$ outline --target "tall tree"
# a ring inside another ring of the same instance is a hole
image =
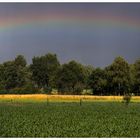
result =
[[[19,55],[15,58],[14,62],[15,60],[15,65],[19,67],[22,66],[20,67],[25,67],[27,63],[23,55]]]
[[[131,64],[129,65],[130,69],[130,91],[131,93],[135,93],[136,91],[136,72],[135,65],[133,64]]]
[[[116,94],[114,95],[123,94],[130,91],[130,68],[128,63],[121,57],[116,57],[114,61],[110,66],[106,67],[107,75],[108,75],[108,79],[109,91],[112,91],[114,93]]]
[[[135,72],[135,92],[140,93],[140,59],[139,59],[137,60],[136,61],[134,64]],[[139,94],[138,93],[138,95],[139,95]]]
[[[14,59],[16,60],[10,61],[6,61],[8,62],[3,63],[2,70],[3,68],[3,82],[5,86],[6,89],[10,89],[18,87],[22,87],[26,84],[27,80],[27,74],[28,72],[26,66],[26,61],[23,56],[18,56]]]
[[[2,89],[2,91],[5,87],[4,74],[4,68],[3,64],[0,64],[0,89]]]
[[[84,86],[84,75],[83,66],[79,63],[78,63],[75,61],[71,61],[67,64],[63,64],[60,70],[58,76],[59,74],[58,81],[58,87],[59,91],[64,92],[77,94],[81,94],[79,93],[83,90]]]
[[[7,89],[11,89],[19,86],[20,84],[20,80],[21,80],[18,76],[18,71],[14,64],[14,61],[8,61],[3,64],[4,66],[4,71],[3,75],[4,73],[4,78],[5,88]]]
[[[30,72],[28,67],[26,66],[27,64],[26,60],[23,55],[19,55],[15,58],[14,63],[15,68],[16,66],[17,72],[16,70],[19,84],[18,87],[23,87],[25,85],[30,83],[31,81],[31,72]]]
[[[85,87],[86,89],[90,88],[89,84],[89,80],[90,76],[92,73],[94,69],[94,67],[90,65],[86,65],[88,66],[83,66],[83,70],[84,76],[85,80],[84,78],[85,83]]]
[[[55,54],[48,53],[46,56],[46,62],[47,68],[48,78],[49,82],[48,83],[51,88],[56,88],[57,85],[56,80],[58,71],[60,67],[60,63],[58,59],[57,60],[57,55]]]
[[[106,79],[105,71],[99,68],[96,69],[95,68],[89,78],[89,84],[90,86],[93,90],[93,94],[101,95],[105,94],[105,90],[107,82]]]
[[[57,72],[59,68],[60,65],[58,60],[56,54],[51,54],[49,53],[45,55],[40,57],[34,57],[32,60],[31,69],[34,82],[35,81],[39,88],[41,88],[52,87],[50,88],[56,87],[56,78]]]

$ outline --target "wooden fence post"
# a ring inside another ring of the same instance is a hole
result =
[[[82,104],[82,99],[80,97],[80,107]]]
[[[49,99],[47,97],[47,105],[49,105]]]

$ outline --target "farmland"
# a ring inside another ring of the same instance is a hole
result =
[[[39,94],[24,94],[20,95],[12,94],[3,94],[5,95],[0,95],[0,102],[7,101],[14,101],[21,102],[19,101],[26,102],[48,102],[46,101],[53,102],[63,102],[61,101],[70,102],[72,101],[79,102],[81,98],[83,102],[84,101],[110,101],[121,102],[123,98],[123,96],[101,96],[85,95],[55,95]],[[132,100],[130,101],[135,102],[140,102],[140,96],[132,96]]]
[[[52,101],[50,96],[44,99],[44,95],[35,95],[37,96],[30,95],[30,98],[24,95],[25,96],[20,95],[20,99],[17,99],[18,95],[8,95],[6,96],[10,98],[8,100],[3,94],[2,97],[0,95],[0,123],[1,127],[0,132],[0,137],[140,137],[140,119],[139,121],[140,113],[140,106],[139,102],[132,102],[127,106],[119,100],[115,102],[108,97],[108,100],[103,100],[103,97],[101,98],[102,100],[98,100],[94,96],[94,100],[83,100],[81,106],[79,103],[79,99],[83,96],[75,96],[76,99],[71,98],[66,100],[66,97],[60,95],[58,101],[58,96],[55,96]],[[63,100],[60,100],[60,97],[63,98]],[[47,99],[51,100],[48,102]],[[135,98],[131,101],[136,100]]]

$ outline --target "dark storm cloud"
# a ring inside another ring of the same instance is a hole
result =
[[[95,66],[99,66],[103,67],[111,63],[115,57],[120,55],[124,57],[129,63],[133,63],[137,59],[140,57],[140,30],[105,26],[97,27],[95,26],[83,28],[78,26],[74,26],[66,27],[56,25],[52,28],[45,26],[30,26],[26,28],[12,29],[8,29],[4,31],[0,31],[0,60],[1,62],[5,61],[9,59],[13,59],[17,54],[24,54],[30,64],[33,56],[43,55],[49,52],[57,54],[59,59],[63,63],[73,59],[85,64],[90,64]],[[110,13],[115,16],[131,17],[133,19],[140,20],[140,4],[94,4],[96,3],[88,4],[47,4],[34,4],[30,3],[28,4],[0,4],[0,17],[21,16],[26,16],[26,14],[31,14],[32,17],[33,12],[40,13],[47,13],[56,12],[60,11],[66,15],[75,14],[79,15],[81,14],[91,14],[96,12],[97,16],[101,13],[104,14],[104,13],[108,14]]]

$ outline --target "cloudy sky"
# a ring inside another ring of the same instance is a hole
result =
[[[16,55],[20,54],[24,55],[30,64],[33,56],[38,56],[43,55],[49,52],[52,53],[56,53],[61,63],[67,62],[73,59],[78,61],[84,64],[88,64],[92,65],[96,67],[103,67],[112,63],[112,62],[116,56],[123,56],[129,63],[133,63],[136,59],[140,58],[140,4],[118,3],[77,3],[0,3],[0,61],[1,63],[8,60],[13,59]]]

